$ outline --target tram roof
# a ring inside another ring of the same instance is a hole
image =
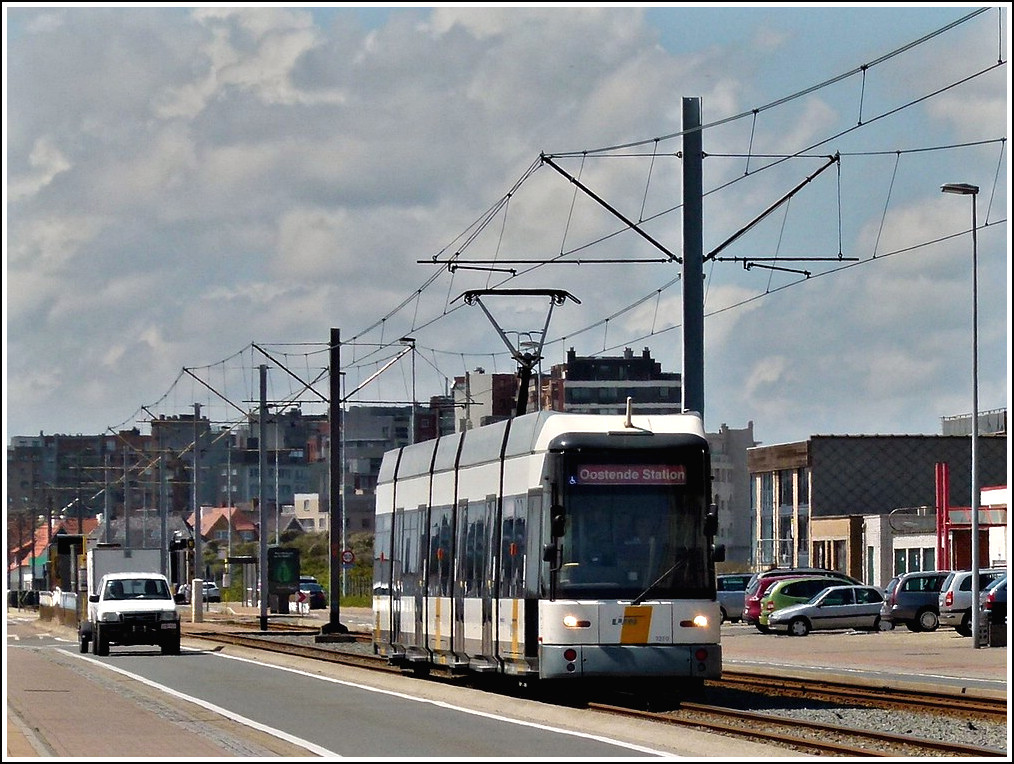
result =
[[[461,446],[460,467],[498,461],[503,447],[505,430],[509,427],[504,455],[509,457],[547,451],[554,440],[562,436],[578,434],[640,433],[696,435],[703,439],[705,435],[701,418],[696,414],[634,415],[631,419],[631,427],[627,427],[625,415],[599,414],[580,414],[552,411],[539,411],[405,447],[401,451],[401,461],[397,469],[400,477],[425,474],[432,468],[436,472],[453,469]],[[385,454],[379,478],[383,483],[393,476],[398,450]]]

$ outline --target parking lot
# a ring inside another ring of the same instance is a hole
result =
[[[983,680],[983,687],[990,683],[1005,694],[1008,678],[1007,647],[973,647],[973,638],[960,636],[954,629],[941,628],[933,632],[912,632],[905,628],[874,632],[845,630],[812,633],[804,637],[795,637],[782,634],[762,634],[753,626],[726,623],[722,628],[723,664],[728,669],[740,669],[749,666],[754,670],[775,672],[800,670],[819,671],[827,669],[852,675],[863,673],[875,678],[879,674],[894,676],[901,674],[927,682],[960,687],[962,680]]]

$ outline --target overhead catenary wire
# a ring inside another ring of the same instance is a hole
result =
[[[755,125],[759,114],[841,81],[857,74],[861,74],[864,80],[872,68],[887,60],[896,56],[973,18],[988,9],[977,9],[946,26],[859,67],[787,96],[738,115],[704,125],[699,129],[706,130],[749,115]],[[783,155],[764,155],[752,153],[753,141],[751,132],[751,152],[747,154],[747,174],[753,174],[770,168],[774,165],[792,158],[800,158],[814,147],[823,145],[859,127],[865,127],[902,109],[910,107],[947,90],[969,81],[990,71],[994,66],[979,71],[967,77],[926,94],[899,107],[870,117],[864,121],[862,117],[862,94],[860,98],[860,118],[857,125],[825,138],[801,151]],[[399,314],[412,302],[413,312],[410,331],[413,332],[430,326],[434,323],[454,313],[461,306],[453,307],[445,298],[443,309],[436,315],[420,318],[421,295],[446,271],[442,268],[435,271],[409,296],[383,317],[352,336],[351,344],[358,340],[362,340],[368,333],[379,327],[383,330],[389,321]],[[499,215],[505,216],[511,200],[528,178],[533,175],[541,164],[537,159],[525,172],[507,194],[502,197],[457,238],[452,244],[460,244],[452,255],[452,259],[460,265],[462,252],[470,246],[489,222]],[[682,136],[681,131],[662,136],[632,143],[578,152],[555,152],[546,155],[553,157],[581,156],[582,163],[591,158],[621,149],[626,149],[649,144],[653,145],[650,155],[652,169],[657,158],[665,156],[664,152],[659,152],[660,142]],[[533,258],[530,262],[524,260],[510,261],[501,257],[501,251],[498,245],[496,262],[503,263],[513,262],[533,267],[518,271],[499,281],[498,284],[503,284],[546,264],[565,262],[579,264],[591,264],[597,261],[593,258],[583,258],[573,261],[566,261],[564,247],[567,241],[565,235],[560,255],[541,261]],[[610,318],[615,318],[637,307],[647,299],[654,299],[656,303],[656,315],[663,291],[675,281],[671,281],[666,285],[654,288],[646,295],[637,299],[624,308],[612,312],[609,317],[588,325],[587,329],[597,326],[604,326]],[[750,158],[760,158],[764,156],[774,160],[751,173],[749,167]],[[890,152],[885,151],[880,153],[894,153],[896,157],[903,153],[913,153],[925,151],[942,150],[947,147],[923,147]],[[672,207],[653,216],[643,216],[644,206],[642,198],[642,210],[638,217],[638,221],[649,221],[679,207]],[[879,152],[841,152],[841,156],[859,156],[868,155]],[[160,400],[160,404],[178,384],[182,376],[182,371],[167,393]],[[434,348],[429,350],[434,357],[445,352],[457,353],[457,351],[447,351]],[[841,242],[841,211],[839,202],[838,225],[838,237]],[[568,330],[567,336],[571,337],[578,336],[583,330]],[[187,373],[210,367],[195,367],[188,368]],[[726,186],[720,186],[706,193],[715,193]],[[369,359],[368,355],[355,360],[361,363]],[[437,262],[439,254],[433,256],[434,264],[442,264]],[[995,66],[1004,65],[1001,57]],[[650,178],[650,170],[644,193],[647,197],[647,183]],[[607,237],[597,238],[596,243],[604,241]],[[652,324],[652,336],[655,332],[655,320]],[[611,259],[603,258],[602,263],[610,262]],[[836,272],[841,269],[833,269],[824,273]],[[492,273],[486,283],[492,283]],[[449,281],[453,281],[453,270],[450,275]],[[226,361],[221,361],[211,365],[216,366]],[[766,289],[765,293],[778,290]],[[1006,139],[1000,139],[1004,147]],[[448,296],[453,292],[449,287]],[[627,229],[621,229],[616,235]],[[578,247],[592,246],[585,244]],[[450,251],[446,247],[443,252]]]

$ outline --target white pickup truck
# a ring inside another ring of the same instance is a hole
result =
[[[113,572],[102,576],[88,597],[87,618],[79,624],[80,652],[86,653],[91,642],[93,654],[100,656],[108,655],[110,645],[159,645],[163,655],[180,653],[180,619],[168,580],[161,573],[147,572]]]

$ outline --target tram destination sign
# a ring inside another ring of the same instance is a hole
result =
[[[686,485],[686,468],[681,465],[639,465],[635,464],[625,465],[604,465],[591,464],[578,466],[575,472],[574,483],[582,485]]]

